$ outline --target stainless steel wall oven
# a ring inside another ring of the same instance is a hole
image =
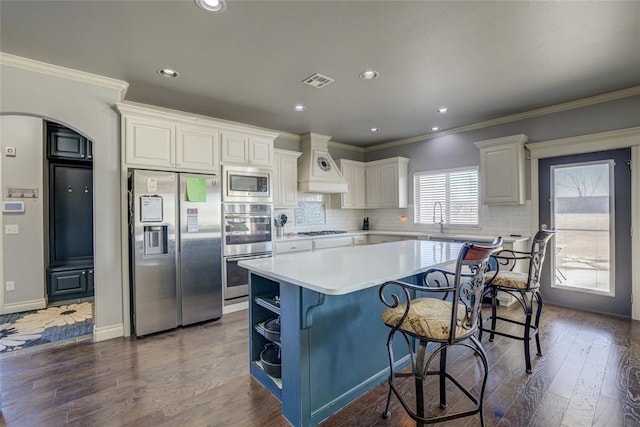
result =
[[[237,265],[238,261],[271,256],[273,247],[272,222],[272,208],[270,204],[257,204],[223,203],[223,270],[224,298],[227,300],[248,295],[248,272]]]

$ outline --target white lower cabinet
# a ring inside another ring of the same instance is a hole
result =
[[[296,252],[311,251],[313,248],[313,244],[311,239],[306,240],[281,241],[275,242],[275,253],[280,254]]]
[[[399,241],[406,240],[413,240],[416,238],[406,236],[390,235],[372,234],[368,234],[368,244],[377,244],[382,243]]]
[[[366,245],[367,243],[367,235],[356,235],[358,236],[353,236],[353,244],[354,246],[359,245]]]
[[[353,238],[349,236],[343,237],[328,238],[318,239],[313,239],[313,250],[317,250],[324,249],[340,247],[353,246]]]

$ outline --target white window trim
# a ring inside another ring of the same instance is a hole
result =
[[[419,226],[426,226],[431,227],[439,225],[439,223],[431,222],[426,223],[422,222],[418,222],[416,212],[418,204],[416,197],[416,177],[426,175],[448,174],[453,173],[460,172],[475,171],[478,175],[477,202],[477,208],[478,214],[477,223],[473,224],[464,224],[444,222],[443,226],[450,228],[480,228],[481,220],[479,170],[479,166],[469,166],[467,167],[463,167],[447,169],[435,170],[416,172],[413,175],[413,185],[414,207],[413,218],[414,216],[414,225]],[[445,205],[442,209],[446,210]],[[447,216],[444,214],[443,218]]]

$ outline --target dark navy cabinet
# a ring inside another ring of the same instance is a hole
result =
[[[78,161],[85,161],[89,162],[93,160],[93,149],[91,141],[79,134],[59,124],[47,122],[48,157],[51,159],[66,159]]]
[[[49,262],[47,270],[47,291],[49,303],[94,296],[93,276],[93,172],[92,165],[93,153],[91,141],[71,130],[55,123],[47,122],[48,192],[49,224]]]

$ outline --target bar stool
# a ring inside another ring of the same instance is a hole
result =
[[[538,356],[542,356],[539,335],[539,324],[543,303],[540,291],[540,276],[548,242],[556,234],[555,230],[543,229],[537,232],[533,240],[530,252],[510,250],[503,250],[490,257],[497,262],[490,263],[496,266],[494,271],[490,271],[485,274],[486,283],[485,290],[485,297],[491,297],[491,327],[487,328],[482,318],[479,335],[481,341],[483,332],[490,332],[489,340],[493,341],[495,334],[510,338],[524,341],[526,373],[531,373],[530,339],[535,337]],[[497,315],[497,292],[504,292],[513,296],[520,304],[524,310],[525,318],[524,322],[514,319]],[[496,330],[497,319],[525,327],[522,335],[515,335]],[[528,261],[528,269],[526,273],[513,271],[519,259]],[[534,298],[537,303],[537,308],[535,318],[532,325],[533,307]]]
[[[389,387],[386,406],[383,417],[387,419],[390,415],[389,407],[392,393],[396,396],[408,414],[418,425],[435,423],[478,414],[484,426],[482,406],[488,371],[488,364],[485,352],[476,336],[484,287],[484,276],[491,253],[499,248],[503,240],[499,237],[491,244],[464,243],[459,253],[454,271],[435,268],[428,270],[423,277],[422,284],[415,285],[399,281],[388,281],[379,287],[379,297],[388,308],[382,313],[382,321],[391,329],[387,339],[387,346],[390,369],[388,381]],[[456,386],[474,405],[473,409],[425,417],[424,382],[431,375],[439,376],[439,408],[447,407],[447,379]],[[466,388],[449,372],[447,364],[447,350],[453,346],[458,346],[478,356],[469,359],[469,364],[476,364],[481,360],[482,372],[481,387]],[[399,335],[407,345],[411,363],[411,371],[397,372],[393,346],[394,338]],[[416,408],[412,409],[402,396],[395,381],[398,377],[414,377],[415,386]],[[424,296],[429,294],[442,297],[438,298]],[[428,348],[429,343],[436,344]],[[437,369],[431,367],[437,363]]]

